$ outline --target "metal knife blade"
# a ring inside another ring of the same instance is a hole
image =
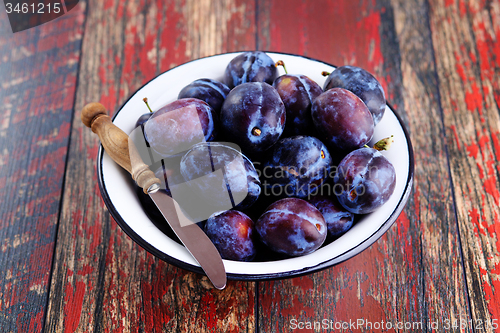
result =
[[[220,290],[225,288],[227,281],[225,269],[222,259],[218,251],[211,241],[201,228],[186,217],[178,206],[176,202],[163,191],[150,191],[148,193],[179,239],[205,272],[207,276],[216,288]]]

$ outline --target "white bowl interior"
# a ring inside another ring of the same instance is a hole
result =
[[[306,268],[318,266],[327,262],[331,265],[336,263],[335,257],[341,262],[341,256],[370,238],[384,224],[397,208],[410,179],[410,156],[407,139],[400,123],[392,110],[387,106],[384,117],[376,127],[372,142],[394,134],[394,143],[389,151],[382,153],[391,161],[396,171],[396,187],[390,200],[374,212],[363,217],[345,234],[333,242],[309,255],[283,260],[267,262],[252,262],[248,263],[224,260],[227,274],[250,275],[260,275],[277,274],[302,270]],[[115,117],[114,123],[127,133],[131,132],[138,117],[148,111],[142,99],[147,97],[153,110],[158,108],[176,99],[181,89],[193,81],[203,77],[221,80],[226,66],[238,53],[230,53],[196,60],[177,67],[159,76],[144,86],[130,98]],[[186,249],[167,236],[155,226],[144,212],[126,173],[104,152],[102,163],[103,187],[117,212],[129,227],[141,238],[159,251],[187,264],[199,266]],[[267,54],[274,60],[283,60],[289,72],[306,75],[315,81],[322,87],[326,78],[321,75],[322,71],[333,71],[335,68],[324,63],[298,56],[272,53]],[[280,67],[280,73],[284,73]]]

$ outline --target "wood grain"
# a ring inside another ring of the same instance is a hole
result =
[[[415,323],[411,331],[443,331],[447,322],[452,332],[495,331],[489,323],[500,319],[500,235],[500,41],[500,1],[477,0],[360,0],[318,1],[140,0],[81,1],[69,14],[45,25],[10,35],[0,1],[0,237],[0,332],[245,332],[378,331],[368,328],[294,330],[292,323],[346,323],[359,319],[375,323]],[[147,253],[123,233],[107,212],[98,190],[95,165],[99,141],[79,120],[79,113],[86,103],[99,100],[110,110],[116,110],[137,88],[161,72],[192,59],[219,53],[247,49],[258,49],[302,54],[339,65],[350,64],[366,68],[380,80],[391,102],[410,131],[415,153],[415,184],[409,203],[393,227],[376,243],[356,257],[333,268],[296,279],[256,283],[230,282],[224,292],[213,290],[207,278],[175,268]],[[453,326],[453,321],[473,323],[472,327]]]
[[[111,218],[103,203],[98,189],[95,169],[98,144],[96,136],[80,122],[79,113],[85,103],[99,101],[109,110],[114,110],[135,90],[161,72],[194,58],[230,51],[255,48],[254,4],[241,1],[214,1],[204,0],[172,1],[104,1],[91,0],[89,4],[76,102],[74,112],[78,115],[73,122],[65,188],[45,332],[255,332],[255,283],[229,282],[224,292],[214,290],[206,278],[171,266],[147,253],[122,232]]]
[[[38,27],[14,34],[4,24],[9,22],[2,3],[0,7],[0,91],[0,264],[2,270],[0,277],[0,332],[39,332],[43,327],[57,227],[75,92],[83,28],[85,5],[78,6],[71,13]]]
[[[424,288],[424,308],[428,323],[439,323],[441,329],[451,326],[447,331],[474,331],[469,327],[452,327],[455,322],[467,322],[471,319],[468,304],[468,299],[460,240],[455,212],[456,207],[450,181],[449,161],[442,119],[442,111],[433,49],[435,45],[431,37],[427,2],[422,0],[410,1],[391,1],[395,17],[396,37],[399,41],[401,58],[401,69],[405,115],[414,145],[415,163],[414,207],[406,211],[409,219],[419,224],[422,256],[421,266]]]
[[[467,281],[471,302],[473,321],[478,331],[495,332],[491,324],[500,319],[500,242],[500,174],[500,121],[499,113],[500,91],[500,5],[498,1],[468,1],[442,1],[430,1],[430,21],[435,49],[435,55],[447,143],[449,151],[453,184],[457,205],[457,212],[464,256]]]
[[[412,195],[405,209],[393,227],[377,242],[358,256],[333,268],[301,278],[259,284],[259,331],[292,332],[301,323],[321,323],[325,318],[328,325],[347,323],[361,319],[372,323],[384,321],[396,325],[400,323],[416,323],[412,331],[431,331],[436,322],[443,326],[447,318],[468,320],[467,296],[465,287],[453,201],[440,108],[436,72],[433,62],[432,43],[428,22],[426,1],[346,1],[305,3],[298,1],[276,1],[271,4],[260,0],[258,17],[266,22],[259,23],[260,44],[266,49],[302,54],[340,65],[347,64],[360,66],[375,74],[388,94],[388,99],[403,119],[410,132],[415,152],[415,182]],[[379,331],[363,325],[353,330],[364,332]],[[461,331],[456,328],[450,327],[450,331]],[[343,331],[352,331],[353,327],[349,327]],[[402,331],[392,328],[389,332]]]

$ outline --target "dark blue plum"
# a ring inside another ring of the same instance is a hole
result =
[[[250,207],[258,198],[261,192],[261,184],[257,173],[251,161],[237,149],[226,144],[213,142],[211,143],[201,143],[194,146],[183,156],[180,165],[180,170],[184,178],[196,194],[203,202],[207,202],[217,208],[217,211],[226,210],[233,208],[242,209]]]
[[[222,108],[220,117],[222,130],[225,135],[227,140],[237,143],[243,150],[246,153],[253,157],[265,151],[277,142],[284,129],[286,118],[286,113],[284,105],[279,95],[273,87],[266,83],[258,82],[240,84],[230,92],[225,101]]]
[[[155,176],[161,181],[161,190],[166,192],[166,194],[174,199],[182,210],[184,215],[193,222],[200,223],[207,219],[218,208],[203,200],[198,200],[192,188],[186,182],[180,170],[180,163],[183,156],[177,156],[163,159],[160,163],[154,163],[158,165],[155,169],[151,167],[152,170],[155,170]]]
[[[256,248],[254,242],[254,223],[252,219],[242,212],[234,210],[229,210],[215,213],[206,221],[204,229],[207,235],[218,250],[223,259],[242,261],[250,261],[256,256]]]
[[[394,190],[396,183],[396,175],[395,170],[391,162],[378,151],[372,148],[362,148],[354,151],[347,155],[340,163],[337,171],[334,176],[334,192],[342,206],[349,211],[355,214],[366,214],[374,211],[385,203],[391,196]]]
[[[323,93],[314,100],[311,111],[313,121],[318,133],[319,137],[329,148],[331,152],[348,152],[361,147],[369,142],[373,135],[374,131],[374,124],[372,115],[362,100],[353,93],[343,88],[333,88]]]
[[[162,158],[158,156],[153,156],[149,147],[149,142],[148,142],[144,132],[144,127],[146,122],[152,115],[152,113],[148,113],[140,116],[136,122],[134,129],[129,133],[129,138],[133,141],[137,151],[139,154],[143,162],[147,164],[153,170],[156,168],[155,162],[160,162],[158,161]]]
[[[138,151],[141,156],[142,160],[148,163],[155,163],[151,160],[151,156],[149,153],[149,143],[146,138],[144,134],[144,126],[147,121],[151,118],[152,114],[153,113],[149,112],[140,116],[136,122],[134,129],[129,135],[134,142],[137,148],[139,147]]]
[[[350,212],[344,208],[340,205],[335,197],[330,197],[318,195],[313,197],[308,201],[312,204],[321,212],[326,222],[328,231],[327,240],[332,240],[340,236],[346,232],[352,227],[354,220],[354,214]]]
[[[335,69],[327,78],[324,85],[324,91],[334,88],[343,88],[352,92],[360,98],[365,103],[372,115],[375,125],[381,120],[385,112],[386,104],[385,94],[383,88],[374,76],[367,71],[361,68],[353,66],[343,66]]]
[[[290,256],[299,256],[311,253],[320,247],[325,241],[327,234],[327,227],[324,219],[320,211],[312,205],[306,201],[298,198],[286,198],[277,201],[269,206],[267,209],[256,222],[256,229],[262,242],[273,251]]]
[[[278,73],[275,63],[266,53],[259,51],[252,51],[250,52],[245,52],[232,59],[226,68],[224,76],[224,82],[231,89],[243,83],[252,82],[265,82],[271,85],[277,77]]]
[[[311,108],[313,100],[320,95],[323,91],[318,84],[306,76],[302,75],[297,75],[287,74],[279,77],[274,81],[273,86],[277,91],[285,106],[286,112],[286,124],[283,136],[287,136],[313,134],[314,130],[311,115]]]
[[[145,124],[146,121],[150,119],[153,113],[149,112],[150,113],[146,113],[140,116],[136,122],[135,127],[135,128],[140,126],[144,124]]]
[[[214,110],[206,102],[193,98],[178,99],[154,112],[150,119],[144,124],[144,134],[152,149],[161,158],[174,156],[179,154],[183,154],[193,145],[199,142],[208,141],[212,141],[216,135],[218,123],[218,117]]]
[[[328,177],[332,160],[327,148],[319,139],[309,136],[295,136],[289,138],[281,139],[272,149],[269,155],[269,159],[265,163],[261,177],[266,195],[289,196],[293,196],[301,198],[305,198],[317,192],[324,181]]]
[[[215,112],[219,113],[223,103],[230,91],[229,87],[222,83],[216,80],[205,78],[194,81],[182,89],[178,97],[179,99],[186,98],[196,98],[204,101],[210,105]]]

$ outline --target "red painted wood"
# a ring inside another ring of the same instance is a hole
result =
[[[83,4],[69,14],[38,27],[14,34],[10,30],[5,11],[0,11],[0,226],[0,266],[2,270],[0,277],[0,327],[2,332],[40,332],[43,327],[56,234],[71,121],[75,93],[83,27],[85,5]]]
[[[297,1],[289,3],[282,1],[275,1],[271,2],[259,2],[259,21],[269,21],[258,26],[266,28],[259,29],[259,45],[262,49],[271,50],[279,50],[283,52],[294,53],[305,55],[339,65],[355,64],[362,67],[377,71],[383,64],[382,54],[380,49],[381,45],[380,27],[382,14],[381,4],[376,5],[374,1],[327,1],[301,2]]]
[[[500,118],[499,114],[500,88],[500,9],[498,1],[486,1],[468,2],[460,0],[446,2],[444,6],[439,2],[430,1],[430,21],[436,48],[437,73],[439,76],[443,110],[452,171],[453,184],[457,201],[457,212],[464,253],[468,287],[470,292],[473,317],[478,329],[490,332],[496,331],[493,324],[500,319],[500,283],[499,276],[500,244],[498,240],[500,236],[500,164]]]
[[[397,324],[414,323],[423,327],[438,322],[443,325],[446,318],[461,318],[468,321],[467,297],[463,278],[456,224],[453,212],[452,197],[441,123],[439,99],[437,93],[438,83],[434,77],[427,77],[427,71],[433,68],[432,41],[428,27],[426,6],[424,1],[346,1],[305,3],[298,1],[260,1],[259,6],[259,25],[260,46],[265,49],[302,54],[339,65],[349,64],[365,68],[377,77],[387,93],[388,99],[405,121],[414,144],[416,165],[414,190],[406,208],[392,228],[379,241],[357,256],[331,269],[301,278],[259,284],[259,327],[261,331],[292,332],[301,327],[308,333],[307,325],[338,325],[362,320],[382,325],[382,321],[391,323],[394,328],[386,330],[393,333]],[[346,331],[372,331],[369,326],[349,326]]]

